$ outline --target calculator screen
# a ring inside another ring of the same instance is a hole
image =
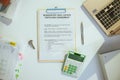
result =
[[[83,62],[83,58],[77,55],[71,54],[69,54],[68,58],[79,61],[79,62]]]

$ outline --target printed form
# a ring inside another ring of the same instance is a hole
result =
[[[63,60],[65,55],[67,51],[75,49],[75,43],[76,45],[75,40],[75,16],[73,8],[71,11],[71,9],[65,10],[65,12],[61,9],[55,10],[57,9],[53,10],[51,8],[51,12],[49,9],[48,11],[44,10],[39,10],[38,13],[38,44],[39,60],[43,60],[43,61],[45,60],[52,61],[56,60],[54,61],[61,61]],[[58,11],[59,10],[61,11]]]

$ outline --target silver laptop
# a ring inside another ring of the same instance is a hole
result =
[[[86,9],[91,15],[99,25],[101,28],[107,35],[111,36],[113,35],[120,34],[120,0],[86,0],[86,1],[83,5]]]

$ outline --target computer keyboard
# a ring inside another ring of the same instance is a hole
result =
[[[110,28],[112,26],[117,22],[120,20],[120,0],[115,0],[103,9],[100,11],[95,15],[97,18],[105,28],[106,30]]]

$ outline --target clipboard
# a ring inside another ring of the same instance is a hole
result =
[[[76,48],[76,35],[75,30],[76,26],[75,21],[75,13],[74,9],[59,8],[55,7],[55,8],[42,9],[38,9],[37,14],[37,44],[38,62],[63,62],[65,54],[67,53],[67,51],[71,50],[75,50]]]

